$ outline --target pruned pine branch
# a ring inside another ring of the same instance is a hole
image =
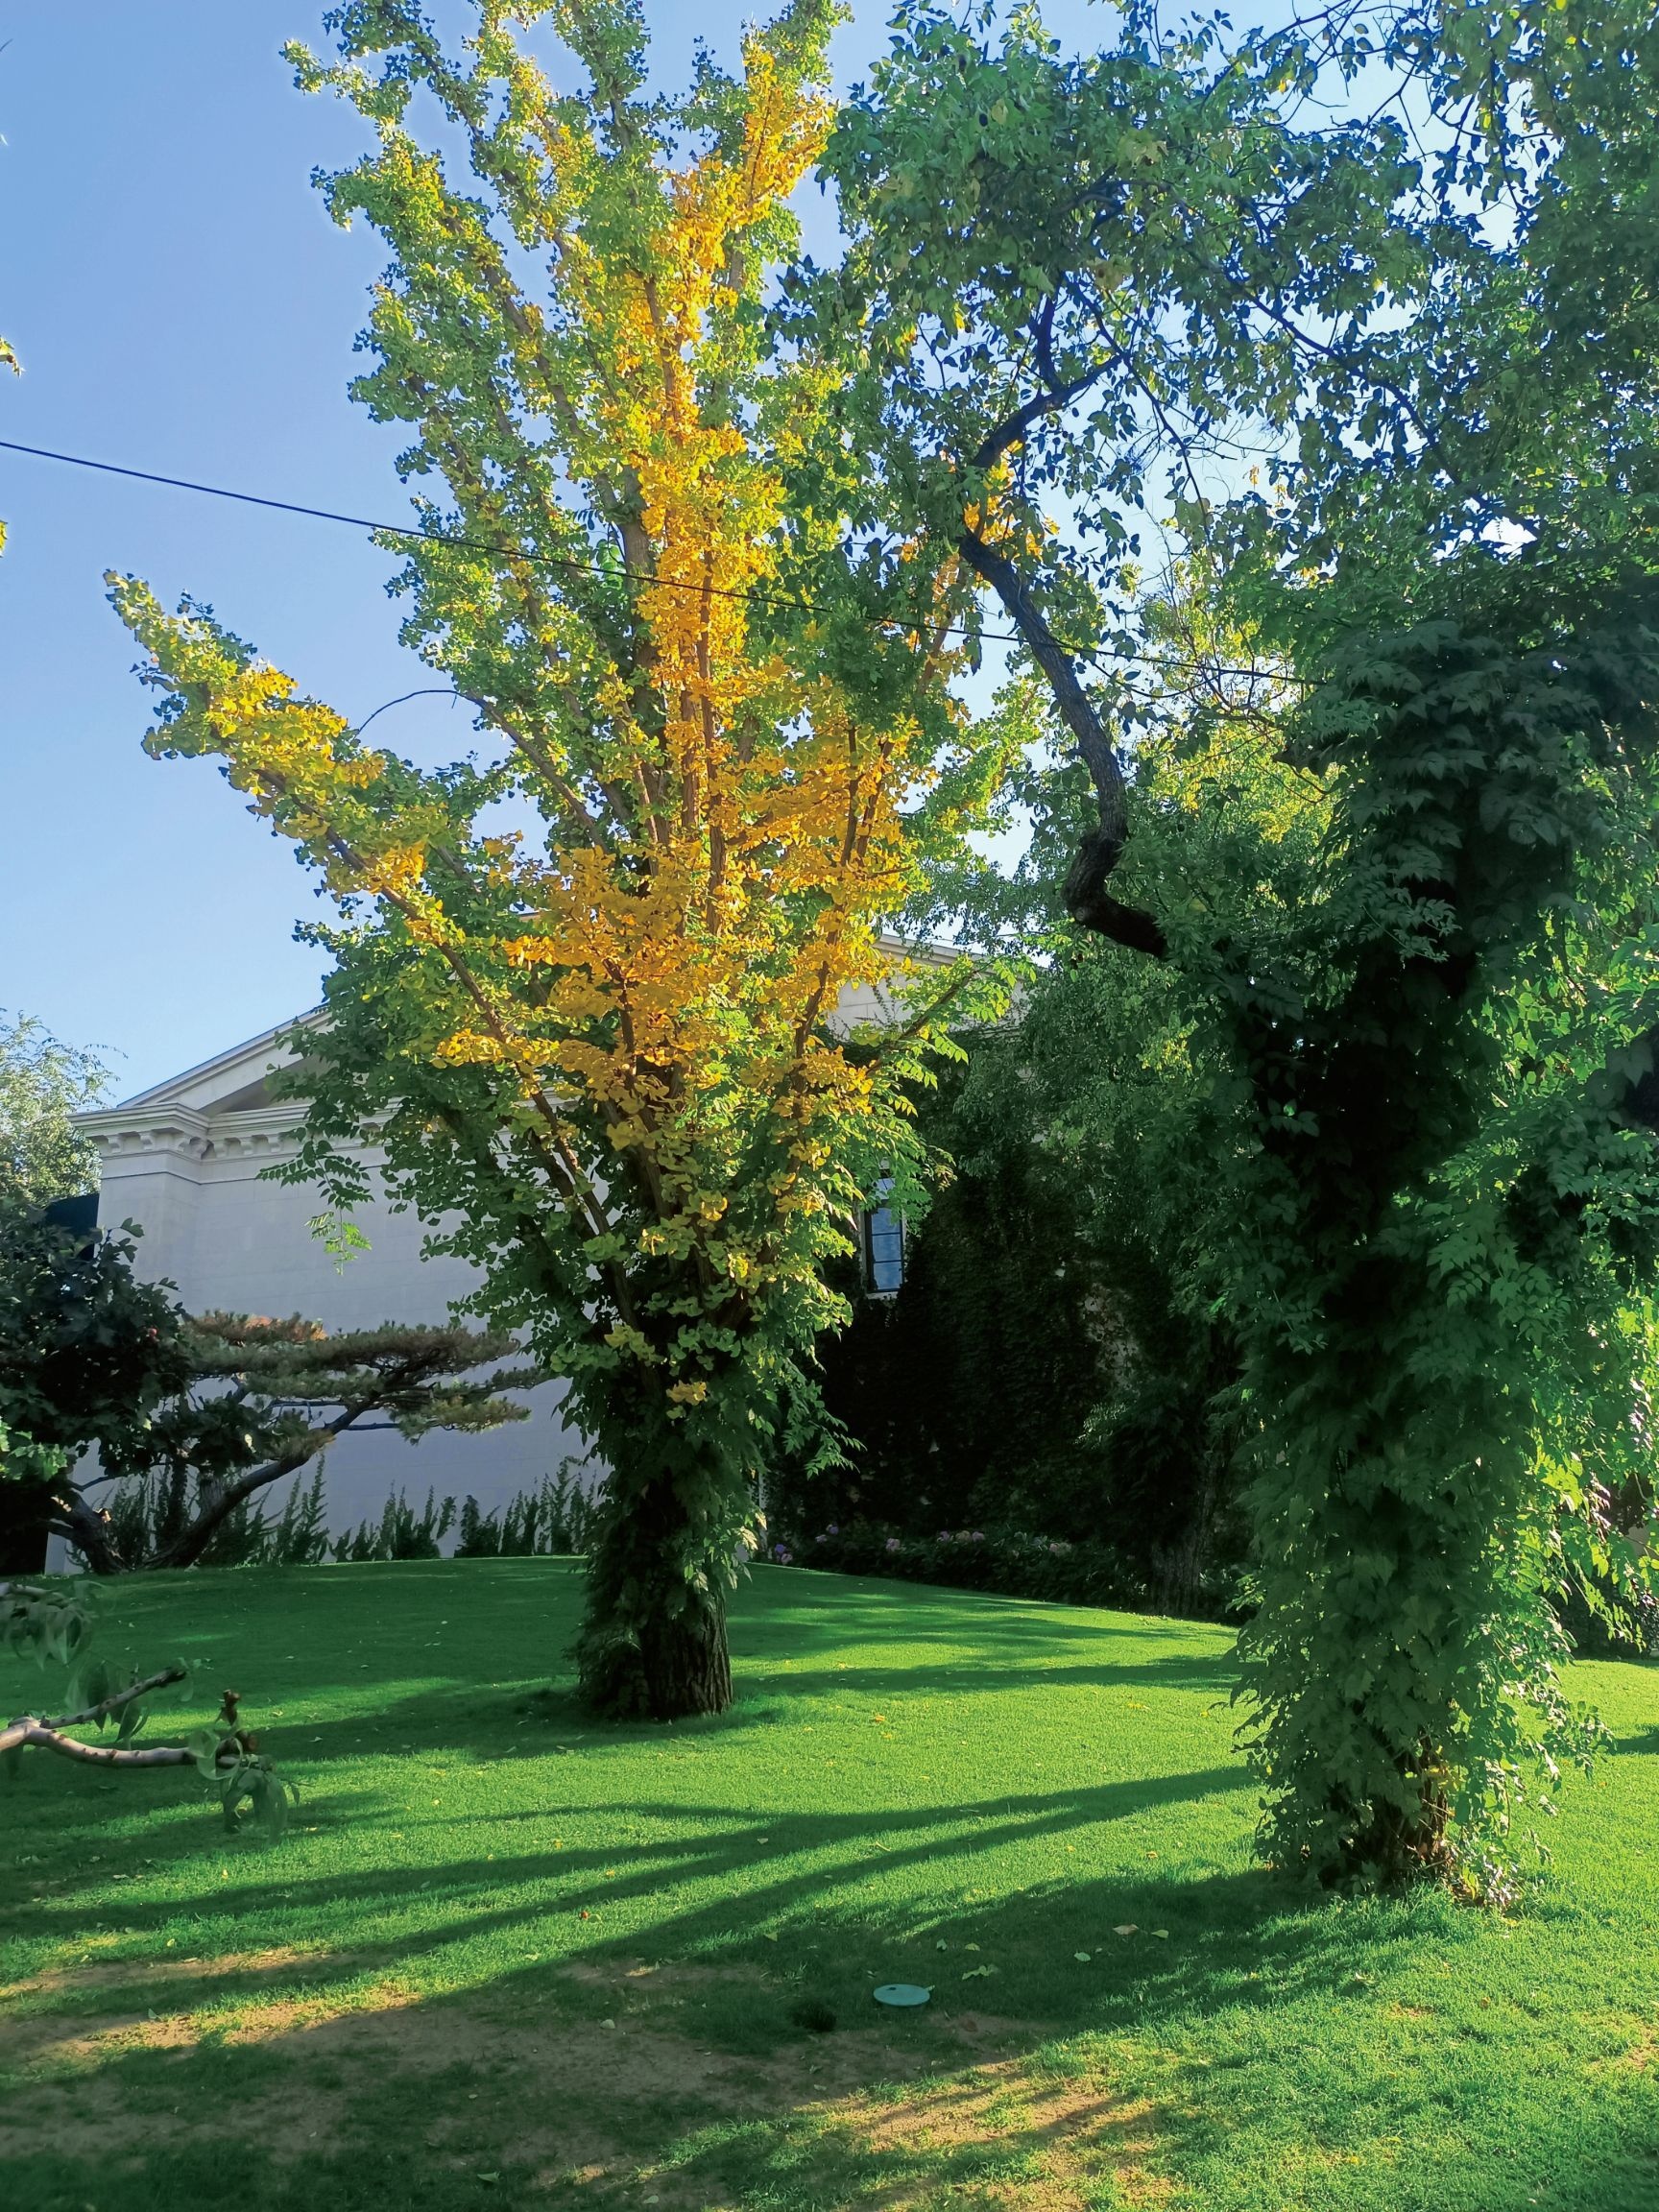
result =
[[[311,1320],[209,1313],[186,1324],[191,1384],[157,1407],[137,1441],[95,1477],[168,1482],[181,1493],[163,1535],[122,1533],[118,1496],[111,1507],[92,1504],[80,1485],[64,1484],[51,1522],[98,1574],[197,1564],[231,1517],[272,1485],[300,1472],[343,1435],[369,1425],[396,1427],[411,1443],[442,1428],[475,1432],[528,1417],[528,1408],[504,1394],[531,1390],[547,1378],[532,1363],[478,1370],[518,1348],[511,1334],[447,1325],[430,1328],[395,1325],[330,1336]]]

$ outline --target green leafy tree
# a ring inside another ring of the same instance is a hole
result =
[[[12,1214],[96,1189],[98,1177],[96,1151],[74,1127],[73,1116],[96,1103],[108,1088],[109,1073],[94,1054],[60,1044],[36,1018],[20,1015],[9,1021],[0,1016],[0,1214]]]
[[[1654,336],[1650,294],[1614,279],[1647,254],[1654,36],[1633,11],[1334,11],[1278,37],[1230,40],[1218,22],[1166,38],[1140,13],[1111,53],[1069,60],[1025,12],[1000,34],[919,7],[828,149],[851,238],[844,265],[797,287],[789,322],[802,346],[841,362],[851,445],[863,455],[871,534],[926,539],[941,575],[996,597],[1085,768],[1063,903],[1079,926],[1158,965],[1167,1032],[1196,1073],[1185,1183],[1205,1164],[1206,1265],[1239,1349],[1258,1603],[1244,1650],[1272,1856],[1332,1881],[1445,1870],[1502,1895],[1527,1764],[1588,1742],[1560,1691],[1551,1590],[1614,1565],[1620,1516],[1641,1511],[1653,1347],[1650,924]],[[1232,720],[1310,793],[1310,838],[1227,843],[1230,777],[1183,800],[1126,763],[1162,718],[1192,745]],[[1193,565],[1198,636],[1146,604],[1135,557],[1152,511],[1175,515]],[[1313,131],[1298,115],[1368,67],[1392,96]],[[1244,635],[1246,716],[1222,713]]]
[[[0,1212],[0,1518],[6,1572],[39,1572],[47,1536],[60,1516],[73,1464],[89,1447],[118,1455],[140,1447],[150,1413],[166,1393],[180,1388],[188,1372],[178,1308],[164,1286],[143,1283],[132,1271],[133,1245],[128,1237],[76,1234],[30,1211]]]
[[[1540,1738],[1547,1765],[1587,1733],[1562,1697],[1552,1598],[1563,1581],[1639,1596],[1632,1547],[1653,1508],[1647,1407],[1653,1381],[1653,771],[1657,317],[1649,291],[1615,276],[1650,255],[1651,116],[1659,45],[1638,11],[1522,8],[1497,19],[1458,7],[1385,12],[1361,41],[1432,118],[1428,190],[1448,242],[1436,275],[1394,342],[1420,399],[1418,435],[1398,452],[1334,449],[1288,473],[1283,496],[1238,501],[1215,536],[1234,597],[1316,684],[1287,734],[1289,755],[1326,782],[1334,806],[1324,919],[1235,964],[1222,1037],[1246,1081],[1262,1163],[1247,1214],[1257,1244],[1233,1262],[1262,1423],[1255,1499],[1262,1605],[1246,1644],[1277,1849],[1327,1872],[1455,1863],[1485,1891],[1503,1893],[1514,1851],[1504,1836]],[[1295,40],[1276,50],[1307,77],[1325,58]]]
[[[248,1508],[276,1483],[312,1465],[340,1435],[372,1428],[395,1428],[412,1442],[436,1430],[479,1431],[527,1417],[510,1395],[543,1379],[533,1365],[493,1366],[518,1350],[513,1336],[452,1325],[328,1334],[309,1320],[185,1314],[165,1284],[143,1283],[134,1273],[132,1236],[77,1235],[37,1216],[0,1220],[0,1498],[24,1568],[38,1567],[40,1539],[53,1532],[67,1538],[96,1575],[213,1562],[232,1535],[248,1538]],[[79,1471],[88,1451],[98,1455],[94,1473]]]

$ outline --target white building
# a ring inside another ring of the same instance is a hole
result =
[[[304,1105],[274,1099],[270,1077],[297,1057],[280,1040],[321,1017],[312,1014],[257,1037],[114,1106],[76,1118],[101,1157],[98,1226],[108,1231],[132,1220],[141,1229],[135,1268],[146,1280],[170,1279],[186,1310],[305,1316],[334,1331],[444,1321],[476,1278],[468,1263],[450,1257],[422,1258],[423,1225],[413,1212],[397,1214],[379,1197],[353,1214],[370,1247],[338,1263],[308,1225],[325,1207],[318,1190],[262,1179],[262,1171],[294,1156]],[[585,1440],[561,1419],[562,1382],[530,1393],[531,1419],[479,1434],[438,1432],[412,1446],[396,1433],[347,1434],[330,1450],[327,1479],[330,1525],[337,1532],[377,1513],[392,1489],[475,1498],[488,1512],[587,1453]],[[837,1027],[892,1019],[887,994],[862,990],[843,996]]]

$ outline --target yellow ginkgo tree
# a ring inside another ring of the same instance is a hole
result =
[[[110,580],[161,699],[153,753],[209,757],[316,871],[338,905],[325,1029],[305,1042],[309,1129],[298,1167],[344,1213],[370,1189],[357,1138],[374,1128],[392,1190],[481,1272],[476,1309],[526,1334],[541,1362],[569,1376],[572,1410],[611,1470],[580,1654],[585,1692],[602,1711],[665,1716],[721,1709],[731,1697],[724,1604],[735,1556],[759,1540],[756,1481],[816,1336],[841,1310],[823,1276],[873,1188],[913,1156],[902,1091],[964,1006],[964,966],[915,972],[899,1021],[860,1040],[834,1022],[846,992],[894,977],[883,924],[906,907],[926,844],[959,835],[994,779],[997,749],[950,702],[947,619],[921,565],[850,540],[841,490],[857,465],[830,433],[823,373],[769,342],[766,290],[795,236],[789,201],[826,137],[826,0],[800,0],[745,38],[739,75],[702,61],[683,97],[648,94],[639,10],[625,0],[478,0],[471,37],[452,55],[414,0],[367,0],[335,12],[339,60],[294,55],[301,85],[340,92],[374,127],[374,150],[324,186],[335,219],[368,218],[393,249],[364,340],[373,363],[355,389],[375,419],[408,422],[419,534],[397,534],[409,640],[476,713],[482,756],[429,773],[365,739],[189,601],[172,614],[136,580]],[[545,70],[532,49],[551,30],[563,52]]]

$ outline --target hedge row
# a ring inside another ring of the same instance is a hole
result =
[[[930,1538],[904,1533],[878,1523],[832,1526],[801,1539],[774,1544],[769,1554],[776,1564],[804,1566],[849,1575],[883,1576],[1047,1601],[1144,1611],[1158,1610],[1157,1594],[1145,1573],[1114,1549],[1098,1543],[1066,1542],[1009,1527],[943,1531]],[[1206,1593],[1201,1618],[1228,1618],[1225,1593],[1218,1588]]]

